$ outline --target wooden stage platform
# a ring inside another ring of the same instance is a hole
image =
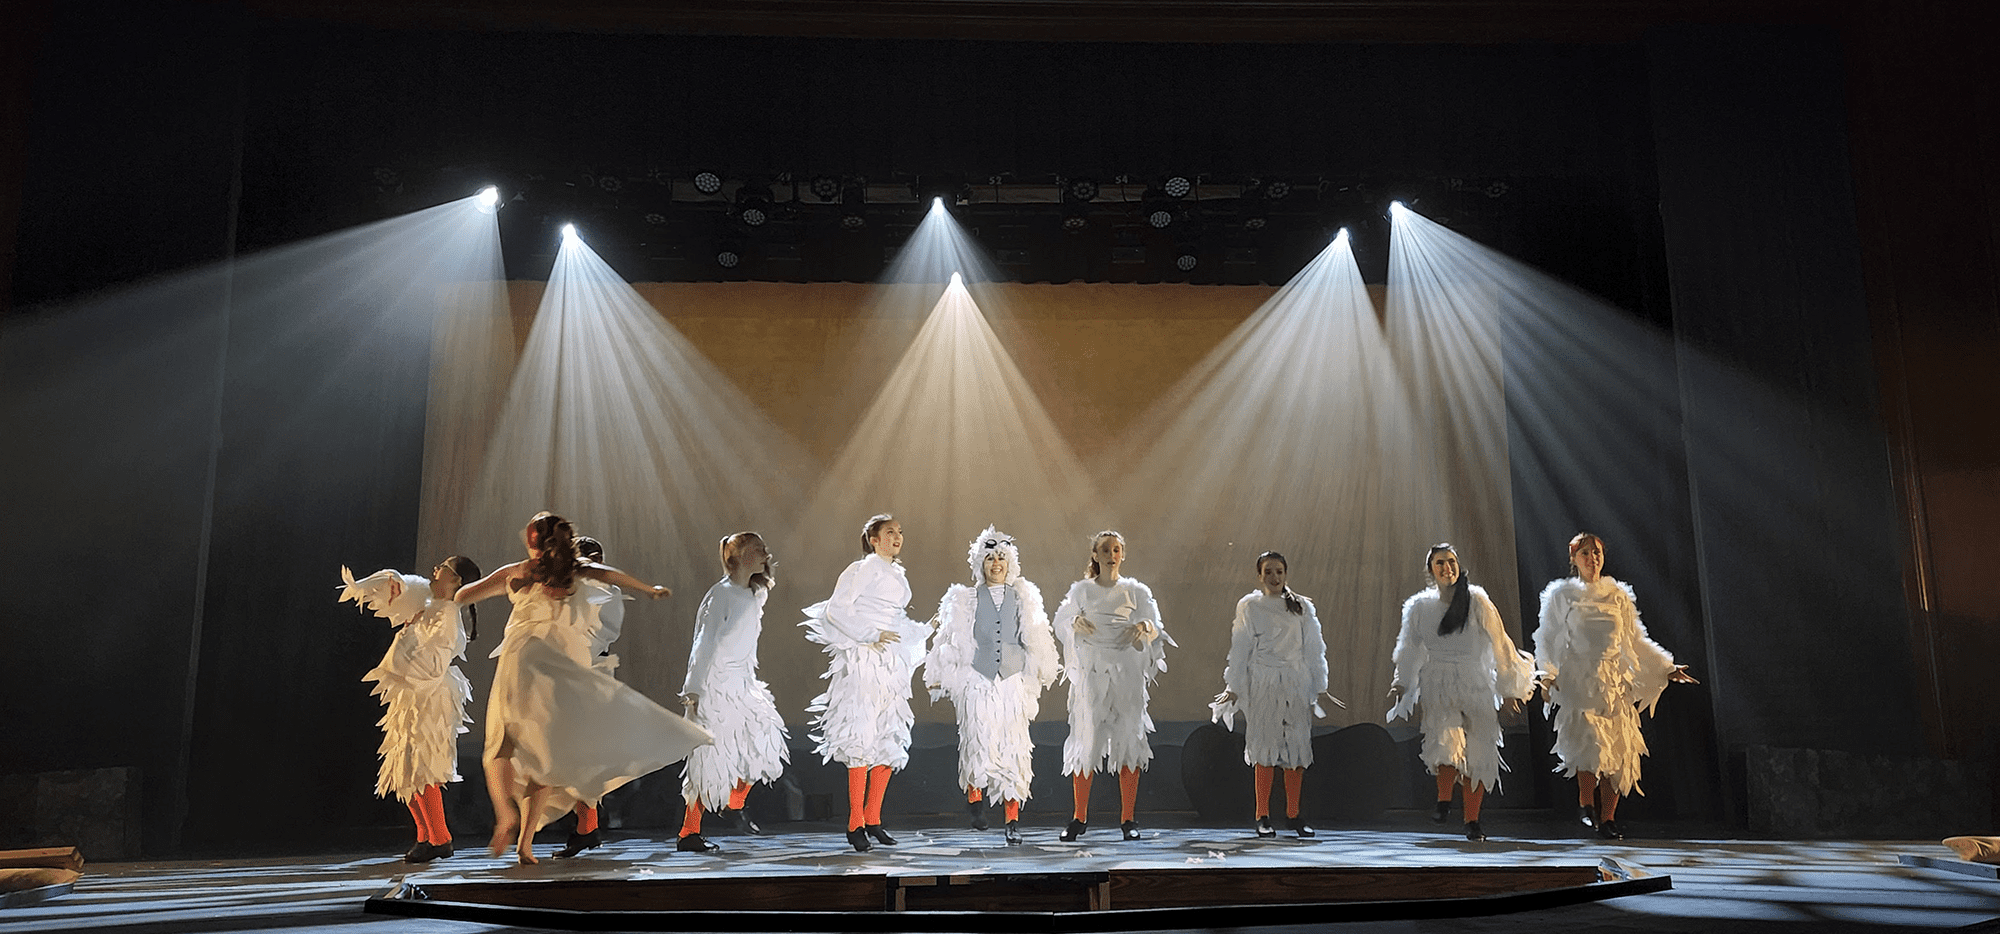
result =
[[[765,931],[790,929],[882,931],[1104,931],[1257,926],[1328,920],[1464,917],[1537,909],[1670,889],[1671,879],[1571,847],[1569,859],[1551,851],[1523,859],[1458,839],[1391,855],[1362,831],[1325,832],[1317,839],[1257,839],[1246,831],[1207,828],[1146,830],[1142,840],[1123,842],[1114,826],[1062,844],[1051,828],[1030,828],[1024,846],[1005,847],[996,831],[891,828],[900,844],[856,854],[836,832],[717,837],[724,850],[706,855],[677,853],[670,839],[620,839],[573,860],[553,861],[544,845],[541,865],[523,867],[467,852],[402,876],[366,904],[370,913],[564,929]]]

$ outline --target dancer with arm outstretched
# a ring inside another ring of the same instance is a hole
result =
[[[489,849],[499,856],[512,838],[519,863],[536,863],[532,848],[534,832],[581,801],[595,805],[606,793],[638,777],[679,760],[712,738],[705,730],[659,706],[591,664],[587,634],[594,626],[585,617],[615,598],[607,583],[657,599],[671,594],[667,587],[649,584],[614,568],[585,562],[578,553],[574,526],[560,516],[544,512],[532,518],[521,534],[528,558],[501,568],[457,592],[456,601],[467,604],[505,593],[514,604],[502,642],[492,655],[498,659],[487,708],[484,762],[496,825]]]
[[[405,862],[424,863],[454,854],[453,838],[443,811],[442,785],[458,781],[456,736],[467,731],[465,708],[471,697],[471,684],[453,662],[463,658],[467,640],[464,617],[475,612],[452,601],[463,580],[478,578],[480,570],[469,558],[453,555],[436,565],[430,579],[386,569],[357,581],[344,566],[341,601],[351,600],[389,621],[397,630],[381,662],[361,679],[377,684],[373,692],[387,709],[378,724],[383,729],[377,797],[395,796],[406,804],[416,825],[418,840],[404,856]]]
[[[1578,778],[1579,819],[1603,839],[1623,839],[1615,817],[1620,797],[1638,793],[1642,757],[1648,752],[1640,727],[1640,710],[1652,712],[1668,683],[1699,683],[1662,647],[1650,638],[1638,614],[1632,587],[1602,573],[1606,550],[1599,536],[1583,531],[1568,542],[1571,576],[1551,582],[1542,592],[1538,627],[1534,636],[1536,662],[1543,672],[1543,688],[1555,722],[1555,750],[1562,774]]]

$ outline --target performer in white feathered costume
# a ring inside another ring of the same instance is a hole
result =
[[[1480,817],[1485,792],[1498,787],[1505,766],[1498,753],[1504,742],[1498,710],[1517,711],[1534,690],[1533,660],[1514,646],[1494,605],[1484,590],[1470,583],[1449,543],[1430,547],[1425,564],[1434,584],[1405,601],[1393,657],[1395,672],[1389,696],[1393,705],[1387,719],[1407,718],[1419,710],[1423,761],[1436,777],[1437,802],[1433,820],[1442,823],[1448,815],[1454,790],[1463,784],[1465,832],[1469,840],[1484,840]]]
[[[1140,838],[1135,813],[1139,775],[1153,757],[1147,735],[1154,729],[1148,710],[1150,684],[1165,668],[1165,648],[1172,643],[1150,588],[1138,580],[1118,576],[1125,550],[1121,535],[1109,530],[1095,534],[1086,579],[1073,583],[1057,610],[1052,625],[1062,645],[1065,676],[1069,682],[1070,733],[1064,744],[1064,772],[1072,777],[1074,816],[1061,835],[1063,841],[1074,841],[1086,830],[1089,793],[1095,772],[1102,769],[1118,772],[1121,796],[1121,830],[1124,840]]]
[[[1539,626],[1534,636],[1536,662],[1545,674],[1543,684],[1555,720],[1555,750],[1561,772],[1578,778],[1580,819],[1607,840],[1623,838],[1615,818],[1619,797],[1638,792],[1641,758],[1648,752],[1640,729],[1639,710],[1652,711],[1668,683],[1698,683],[1666,650],[1650,639],[1640,619],[1630,586],[1602,574],[1604,547],[1599,537],[1585,531],[1568,543],[1572,576],[1552,582],[1542,591]]]
[[[871,849],[870,839],[887,846],[896,842],[881,825],[881,806],[891,774],[907,765],[913,715],[910,704],[912,676],[924,656],[929,627],[910,619],[905,611],[912,594],[902,566],[894,560],[903,547],[903,528],[891,515],[871,516],[860,535],[864,555],[842,572],[830,599],[805,609],[808,639],[823,646],[830,659],[827,689],[807,707],[814,716],[812,737],[824,762],[837,761],[848,767],[849,795],[848,843],[861,852]]]
[[[1021,844],[1018,826],[1019,806],[1030,797],[1033,746],[1028,729],[1037,714],[1040,694],[1060,673],[1055,645],[1038,587],[1021,576],[1018,549],[1013,539],[988,526],[969,546],[968,561],[977,584],[952,584],[939,603],[939,623],[923,673],[934,700],[948,696],[956,707],[959,732],[959,785],[965,788],[974,829],[987,830],[986,799],[997,798],[1003,802],[1006,843]]]
[[[662,708],[591,664],[586,634],[595,624],[586,617],[617,597],[604,585],[615,584],[659,598],[670,594],[668,588],[648,584],[614,568],[584,562],[577,552],[574,526],[560,516],[542,512],[522,532],[529,559],[505,566],[459,591],[456,601],[467,604],[506,592],[514,605],[501,646],[492,655],[498,659],[487,708],[484,763],[496,819],[490,849],[499,856],[512,836],[520,863],[534,863],[533,833],[580,801],[595,804],[609,791],[679,759],[712,739],[706,730]]]
[[[602,584],[612,597],[597,606],[596,612],[575,615],[587,642],[586,654],[591,666],[615,677],[620,659],[608,649],[620,637],[625,610],[624,603],[633,599],[614,584]],[[572,858],[587,850],[602,845],[599,810],[594,804],[579,800],[572,807],[575,823],[564,844],[554,855],[557,859]],[[591,536],[577,536],[577,553],[583,561],[592,564],[604,564],[603,544]]]
[[[450,556],[434,568],[432,579],[385,569],[357,581],[343,565],[341,601],[349,600],[389,621],[397,630],[381,662],[361,679],[377,684],[372,692],[387,708],[378,724],[385,734],[378,751],[381,761],[376,792],[379,798],[393,794],[407,806],[416,824],[418,840],[404,857],[407,862],[422,863],[453,854],[452,836],[444,815],[441,785],[461,780],[457,770],[456,735],[467,731],[465,708],[471,696],[471,684],[453,662],[464,657],[466,638],[459,607],[451,598],[466,577],[478,578],[480,569],[466,557]]]
[[[690,752],[684,773],[683,796],[687,806],[676,849],[685,852],[706,852],[721,848],[700,835],[703,809],[735,814],[734,823],[750,834],[762,832],[742,811],[753,782],[773,783],[781,776],[788,758],[787,733],[767,684],[756,677],[763,610],[775,580],[768,548],[757,532],[739,532],[721,539],[719,551],[725,577],[710,588],[699,607],[682,698],[690,719],[714,734],[715,743]]]
[[[1253,766],[1257,836],[1274,837],[1269,805],[1276,769],[1284,772],[1288,825],[1300,839],[1317,835],[1301,816],[1304,771],[1312,762],[1313,718],[1324,714],[1316,699],[1328,686],[1328,667],[1322,630],[1311,601],[1289,589],[1287,560],[1277,552],[1264,552],[1255,563],[1261,587],[1238,600],[1231,631],[1231,646],[1225,671],[1225,689],[1211,705],[1212,719],[1232,728],[1236,712],[1245,714],[1245,763]]]

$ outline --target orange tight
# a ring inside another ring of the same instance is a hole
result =
[[[1472,783],[1461,778],[1456,768],[1452,766],[1439,766],[1436,774],[1437,800],[1441,802],[1449,802],[1452,798],[1454,786],[1465,785],[1464,798],[1464,820],[1468,822],[1479,820],[1485,789],[1483,783]]]
[[[415,821],[420,842],[440,845],[452,842],[452,836],[444,816],[440,785],[434,784],[424,788],[406,803]]]
[[[1121,802],[1121,822],[1132,822],[1135,818],[1137,793],[1140,773],[1138,769],[1128,767],[1120,770],[1119,779]],[[1072,776],[1074,809],[1073,818],[1080,822],[1087,822],[1089,795],[1095,773],[1087,772]]]
[[[891,768],[885,764],[869,767],[848,767],[848,777],[850,813],[848,822],[850,831],[865,826],[879,826],[881,822],[881,809],[888,782],[892,774]]]
[[[698,799],[687,801],[683,825],[679,833],[682,837],[699,833],[701,829],[703,809]],[[729,810],[739,810],[743,807],[751,786],[747,780],[741,780],[732,788],[727,804]]]
[[[1277,767],[1260,765],[1254,767],[1256,817],[1260,819],[1268,817],[1270,813],[1269,804]],[[1299,817],[1304,767],[1283,769],[1286,798],[1286,817],[1293,818]]]

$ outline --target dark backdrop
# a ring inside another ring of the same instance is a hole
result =
[[[1651,472],[1628,479],[1652,507],[1623,518],[1659,560],[1632,569],[1655,633],[1716,677],[1700,692],[1677,689],[1654,741],[1658,814],[1737,815],[1726,763],[1751,742],[1910,752],[1921,733],[1884,444],[1877,422],[1848,181],[1837,39],[1817,29],[1723,29],[1596,45],[1180,45],[397,32],[261,21],[196,5],[116,4],[53,10],[32,79],[14,302],[29,307],[463,196],[489,173],[773,172],[1095,174],[1160,172],[1277,173],[1362,179],[1383,196],[1461,176],[1514,179],[1517,191],[1490,208],[1462,201],[1468,233],[1616,302],[1665,343],[1655,359],[1634,362],[1675,410],[1647,413]],[[397,820],[395,808],[368,800],[374,719],[355,679],[381,652],[327,596],[327,554],[368,566],[413,566],[424,361],[407,355],[358,364],[308,332],[265,343],[272,322],[233,316],[211,280],[195,279],[181,321],[159,321],[160,351],[109,365],[90,356],[91,323],[41,306],[15,312],[0,350],[10,452],[0,483],[30,536],[6,536],[11,673],[2,687],[11,770],[138,764],[145,772],[149,850],[323,842],[350,828]],[[1839,528],[1807,515],[1716,514],[1714,489],[1741,490],[1724,381],[1687,370],[1694,350],[1732,374],[1802,390],[1806,414],[1757,447],[1760,477],[1809,478]],[[1774,547],[1834,535],[1841,541],[1842,589],[1804,596],[1759,590],[1741,570]],[[1554,495],[1516,504],[1525,584],[1555,575],[1550,545],[1593,520]],[[76,593],[39,585],[47,558],[70,560],[120,584]],[[245,347],[267,348],[289,365],[289,379],[264,380],[241,363]],[[290,815],[301,796],[324,805],[316,819],[242,820],[244,814]],[[315,426],[331,423],[371,444],[327,445]]]

